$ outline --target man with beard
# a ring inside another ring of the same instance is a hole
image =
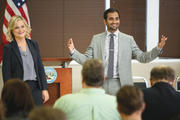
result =
[[[149,62],[153,60],[160,55],[161,51],[161,50],[165,44],[165,42],[167,39],[166,37],[162,35],[161,42],[154,48],[149,52],[145,52],[141,51],[134,40],[135,39],[131,36],[126,34],[119,31],[118,28],[120,24],[120,15],[118,10],[113,8],[108,8],[104,13],[104,23],[107,27],[107,31],[93,36],[91,43],[84,54],[81,53],[76,50],[74,46],[72,38],[69,39],[67,45],[68,50],[69,48],[70,56],[71,58],[81,64],[83,64],[87,59],[96,58],[97,58],[103,61],[105,67],[105,71],[106,80],[103,85],[103,87],[108,94],[116,95],[117,91],[119,90],[121,86],[129,84],[130,85],[134,84],[133,83],[131,69],[131,60],[132,58],[136,59],[140,62],[145,63]]]

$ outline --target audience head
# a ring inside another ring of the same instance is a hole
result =
[[[59,109],[53,108],[49,106],[41,106],[43,107],[38,107],[32,110],[29,115],[28,118],[28,120],[67,120],[66,117],[65,113],[63,112]]]
[[[16,25],[18,21],[23,21],[23,22],[25,26],[23,27],[26,27],[27,31],[26,32],[26,38],[30,38],[30,34],[31,30],[30,26],[29,26],[26,21],[23,17],[16,15],[18,16],[15,16],[11,17],[11,18],[8,24],[8,29],[7,30],[6,37],[7,41],[11,42],[11,41],[15,39],[14,33],[12,32],[16,29]]]
[[[104,16],[104,20],[108,21],[107,20],[108,16],[108,13],[112,13],[117,12],[120,19],[120,14],[118,10],[114,8],[110,8],[108,9],[104,12],[103,18]]]
[[[0,103],[0,120],[4,120],[4,110],[1,100]]]
[[[172,86],[174,84],[175,78],[175,71],[170,67],[163,65],[155,67],[151,70],[150,76],[150,80],[152,85],[156,83],[157,82],[164,81],[165,82],[169,82]]]
[[[2,102],[4,106],[5,110],[5,116],[8,117],[9,117],[17,113],[22,112],[24,113],[24,117],[26,117],[29,112],[31,111],[34,106],[34,104],[32,96],[29,88],[28,85],[21,80],[17,79],[10,79],[5,83],[3,87],[1,96]]]
[[[83,81],[87,86],[97,87],[101,87],[103,85],[104,77],[104,67],[102,61],[101,61],[97,59],[89,59],[91,60],[87,60],[83,65],[82,73]]]
[[[126,85],[121,88],[120,89],[117,94],[118,110],[120,112],[121,116],[122,114],[127,116],[140,111],[140,113],[142,113],[145,107],[145,104],[143,94],[141,90],[141,89],[136,86],[135,86]]]

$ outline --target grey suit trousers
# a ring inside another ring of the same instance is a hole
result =
[[[115,79],[111,78],[113,79],[106,79],[104,82],[103,87],[106,93],[111,95],[115,95],[115,97],[117,93],[121,86],[120,81],[120,79],[119,78]]]

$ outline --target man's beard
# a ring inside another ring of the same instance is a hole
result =
[[[112,28],[114,27],[109,27],[109,30],[115,31],[119,28],[118,27]]]

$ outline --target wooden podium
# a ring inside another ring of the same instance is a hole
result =
[[[53,83],[49,83],[48,86],[48,90],[50,98],[45,104],[46,105],[53,105],[56,100],[61,96],[65,95],[66,94],[72,93],[72,68],[62,68],[54,67],[55,70],[57,74],[57,78],[56,79]],[[60,61],[62,65],[62,62],[67,62],[72,60],[69,58],[44,58],[42,59],[43,63],[45,60],[46,62],[53,61]]]

